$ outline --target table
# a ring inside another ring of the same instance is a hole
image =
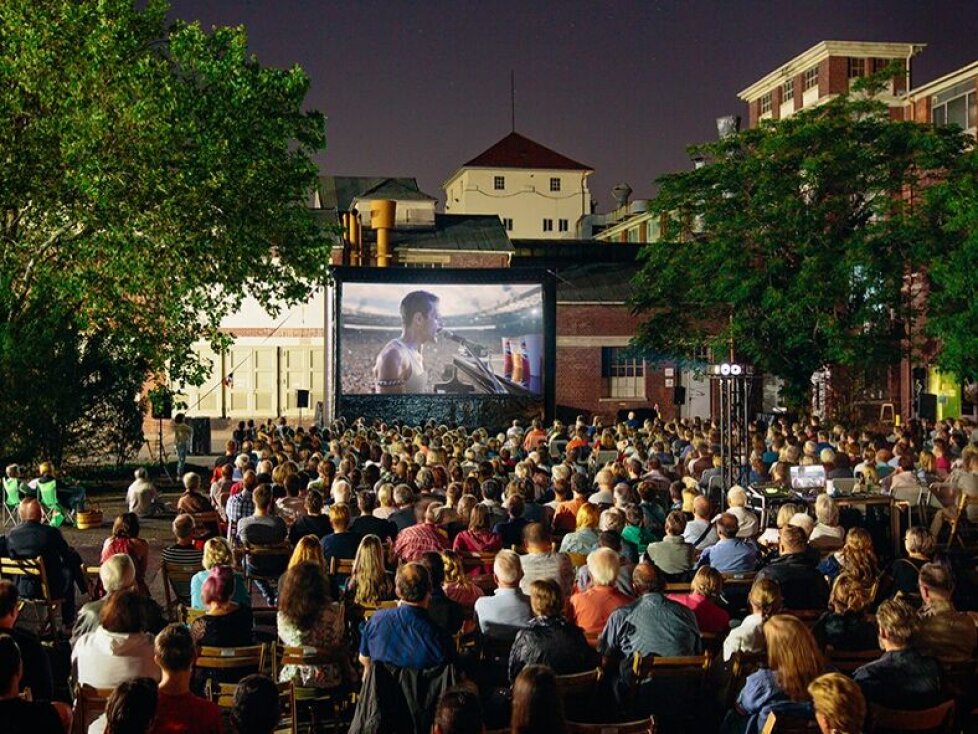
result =
[[[896,506],[896,500],[892,497],[887,495],[867,494],[866,495],[844,496],[836,496],[832,498],[838,507],[851,506],[874,506],[886,505],[889,509],[891,543],[893,547],[894,558],[900,557],[901,553],[900,520],[900,514]]]

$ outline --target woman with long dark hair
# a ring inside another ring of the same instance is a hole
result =
[[[565,734],[566,730],[562,701],[558,693],[556,678],[552,670],[545,665],[529,665],[520,672],[513,685],[510,734]]]

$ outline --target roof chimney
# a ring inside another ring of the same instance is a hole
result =
[[[618,183],[612,190],[612,194],[616,202],[616,208],[621,208],[627,206],[632,190],[630,186],[626,183]]]

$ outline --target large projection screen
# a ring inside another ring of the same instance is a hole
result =
[[[426,413],[432,418],[461,423],[478,416],[490,421],[504,414],[520,417],[551,414],[555,347],[553,283],[544,269],[496,269],[488,270],[339,268],[334,271],[334,328],[332,346],[337,414],[412,421]]]

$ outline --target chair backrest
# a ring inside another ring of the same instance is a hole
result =
[[[112,692],[113,688],[95,688],[86,684],[81,684],[75,688],[75,700],[72,721],[72,731],[76,734],[87,734],[89,725],[105,711],[108,699]]]
[[[580,673],[560,675],[555,676],[559,693],[562,698],[581,695],[587,695],[594,690],[600,675],[600,669],[596,669]]]
[[[363,613],[363,618],[365,621],[370,619],[376,612],[382,609],[387,609],[397,607],[397,602],[392,600],[390,601],[382,601],[376,606],[366,606],[362,607]]]
[[[340,559],[334,556],[330,558],[329,573],[331,576],[337,574],[350,576],[352,574],[354,561],[351,559]]]
[[[497,552],[487,552],[472,551],[468,552],[463,552],[459,553],[463,567],[466,571],[470,571],[487,567],[492,568]]]
[[[643,656],[636,651],[633,658],[633,672],[637,681],[666,678],[680,678],[704,680],[710,665],[711,656],[707,654],[690,656],[670,657],[653,655]]]
[[[20,502],[20,480],[17,478],[4,478],[3,486],[4,490],[4,502],[8,508],[16,508]]]
[[[41,598],[45,601],[53,601],[44,565],[43,558],[39,556],[32,559],[15,559],[7,557],[0,558],[0,576],[7,577],[16,577],[21,576],[35,578],[40,585],[42,593]]]
[[[882,653],[878,648],[869,650],[855,651],[838,650],[828,646],[825,651],[827,662],[841,673],[850,674],[862,666],[879,659]]]
[[[932,732],[936,734],[948,733],[953,732],[955,704],[954,700],[949,700],[937,706],[922,710],[902,710],[888,709],[874,704],[870,704],[870,720],[872,724],[871,730],[874,734],[886,732]]]
[[[195,667],[210,669],[225,669],[254,668],[253,672],[262,672],[266,647],[262,645],[251,645],[253,646],[229,647],[213,647],[205,646],[201,647],[195,663]]]
[[[667,594],[687,594],[691,592],[691,582],[667,582],[663,587],[663,592]]]
[[[567,728],[568,734],[655,734],[659,730],[653,716],[649,718],[625,723],[591,724],[587,723],[567,722]]]
[[[188,590],[193,577],[202,570],[202,566],[198,565],[178,564],[163,559],[161,569],[167,610],[174,608],[176,604],[181,603],[189,605],[190,599],[183,591]],[[178,583],[182,588],[176,587]]]
[[[597,468],[601,468],[607,463],[616,461],[618,457],[618,451],[613,449],[604,449],[596,451],[593,455],[594,457],[594,463]]]
[[[291,555],[292,549],[286,544],[273,546],[264,546],[246,545],[243,553],[248,576],[252,577],[261,578],[267,575],[264,571],[273,566],[277,569],[271,574],[276,582],[287,565]],[[261,570],[248,569],[255,561],[261,564]],[[272,563],[278,559],[279,563]]]
[[[297,734],[297,725],[294,708],[293,689],[292,684],[288,682],[277,683],[281,717],[272,734]],[[234,696],[239,684],[219,683],[211,695],[211,700],[221,708],[223,714],[227,715],[233,704]]]
[[[723,582],[725,587],[730,586],[742,586],[751,587],[756,577],[756,572],[732,572],[722,574]]]
[[[815,720],[810,720],[788,717],[770,712],[761,732],[761,734],[800,734],[810,732],[819,732],[819,726]]]
[[[56,488],[58,483],[54,479],[43,482],[39,481],[37,485],[38,493],[38,499],[42,505],[48,508],[54,507],[58,505],[58,500]]]
[[[203,524],[217,524],[220,520],[219,514],[215,511],[209,511],[205,512],[200,512],[191,514],[197,527]]]
[[[202,617],[206,614],[206,610],[198,609],[181,605],[182,612],[180,616],[185,624],[189,626],[193,624],[193,622]]]

